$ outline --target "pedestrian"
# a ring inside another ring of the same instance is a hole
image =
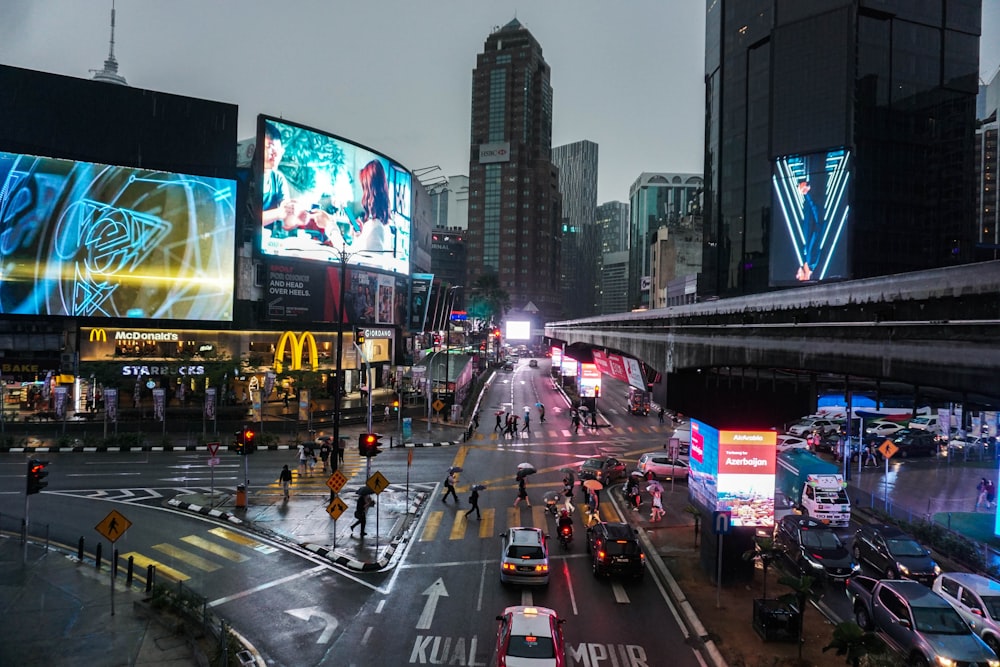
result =
[[[387,404],[384,409],[384,421],[388,422],[390,418],[390,412],[391,414],[390,406]]]
[[[659,423],[662,424],[664,423],[664,419],[665,411],[664,407],[661,406],[658,411],[658,415]]]
[[[588,526],[592,525],[600,521],[599,508],[600,501],[599,498],[599,492],[594,488],[590,493],[588,501]]]
[[[286,392],[283,396],[283,401],[284,409],[288,410],[289,406],[289,397],[287,393]]]
[[[578,414],[574,412],[571,419],[574,433],[578,433],[580,424],[580,418]]]
[[[503,432],[502,416],[505,413],[499,412],[496,415],[496,424],[493,432],[499,431]]]
[[[298,473],[300,478],[305,476],[306,472],[307,460],[306,448],[304,444],[298,444]]]
[[[564,509],[572,514],[576,510],[572,503],[573,487],[573,483],[569,477],[564,477],[563,482],[564,486],[563,491],[564,499]]]
[[[525,413],[524,418],[524,425],[522,429],[522,431],[526,431],[530,433],[530,415],[529,413]]]
[[[986,479],[986,505],[987,509],[993,509],[995,505],[996,491],[995,486],[992,480]]]
[[[347,441],[346,438],[340,437],[338,444],[338,461],[341,465],[344,463],[344,458],[347,445]]]
[[[479,426],[479,410],[476,410],[473,415],[473,424],[475,429],[478,430]]]
[[[655,491],[652,494],[652,506],[650,519],[653,521],[657,521],[661,520],[665,513],[662,504],[661,492]]]
[[[516,415],[513,415],[511,433],[512,437],[516,438],[518,434],[519,430],[519,425],[520,417]]]
[[[864,465],[867,466],[869,463],[873,466],[877,467],[878,464],[876,454],[876,448],[874,442],[868,444],[866,452],[866,457]]]
[[[282,469],[279,475],[279,480],[283,490],[284,500],[289,500],[290,484],[292,480],[292,474],[287,464],[285,464]]]
[[[982,477],[976,487],[977,497],[974,507],[974,511],[978,511],[980,505],[986,506],[987,492],[987,479]]]
[[[317,461],[314,446],[312,442],[306,442],[305,445],[306,462],[308,470],[310,474],[315,467]]]
[[[456,478],[454,472],[449,471],[444,481],[445,491],[441,502],[446,502],[449,495],[453,496],[456,505],[460,503],[455,488],[455,484]]]
[[[592,410],[590,413],[591,425],[592,428],[597,428],[598,426],[597,418],[596,414],[596,410]]]
[[[545,406],[541,404],[538,405],[540,416],[540,423],[544,423],[545,421]]]
[[[324,439],[321,444],[319,456],[322,463],[322,468],[323,472],[326,472],[328,468],[328,464],[331,453],[331,447],[328,439]]]
[[[354,515],[356,520],[351,526],[352,537],[354,528],[360,526],[361,536],[367,535],[366,530],[366,522],[367,510],[375,505],[375,501],[369,493],[359,497]]]
[[[469,499],[471,506],[469,510],[464,514],[467,518],[474,510],[477,515],[477,519],[481,519],[480,510],[478,503],[479,499],[479,492],[478,488],[474,486],[471,492]]]
[[[522,475],[517,478],[518,484],[518,494],[514,502],[514,508],[519,505],[520,501],[524,500],[529,508],[531,505],[530,500],[527,495],[525,479]]]

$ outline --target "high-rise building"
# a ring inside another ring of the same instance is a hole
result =
[[[549,67],[542,56],[542,49],[531,33],[515,19],[488,35],[473,72],[471,121],[471,158],[469,172],[469,224],[466,247],[468,255],[467,287],[473,289],[480,275],[496,274],[500,288],[508,292],[512,308],[536,313],[537,324],[561,318],[560,272],[561,206],[558,171],[551,161],[552,97]]]
[[[564,316],[568,318],[578,318],[591,316],[599,312],[599,284],[601,231],[596,225],[597,190],[598,180],[598,145],[590,141],[580,141],[552,148],[552,161],[559,171],[559,181],[562,198],[562,213],[561,286],[563,297]]]
[[[650,307],[650,279],[651,273],[650,248],[659,227],[678,225],[684,216],[697,213],[703,184],[702,175],[694,174],[662,173],[644,173],[630,186],[629,275],[628,305],[630,309]]]
[[[601,254],[626,250],[629,246],[629,207],[627,203],[618,201],[610,201],[597,206],[596,223],[601,229]]]
[[[604,315],[628,312],[628,270],[629,254],[627,250],[621,250],[604,254],[602,260],[601,305],[600,314]]]
[[[1000,126],[998,119],[998,106],[1000,106],[1000,70],[988,85],[981,86],[977,107],[978,127],[976,133],[976,224],[977,230],[975,260],[990,260],[1000,258],[1000,201],[997,190],[1000,173],[1000,151],[998,151],[998,130]]]
[[[468,177],[463,175],[456,175],[448,177],[442,177],[434,183],[427,186],[431,200],[433,227],[466,230],[468,226],[468,203],[469,181]]]
[[[973,256],[974,144],[981,0],[924,3],[907,0],[776,0],[770,1],[720,0],[706,4],[706,100],[704,230],[704,268],[697,287],[702,295],[730,296],[818,281],[872,277],[968,262]]]

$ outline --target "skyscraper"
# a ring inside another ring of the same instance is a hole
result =
[[[980,260],[997,259],[1000,255],[1000,202],[997,189],[1000,172],[1000,151],[998,151],[998,140],[1000,125],[998,118],[998,107],[1000,107],[1000,70],[994,74],[989,84],[981,86],[978,102],[977,116],[979,121],[976,133],[976,237],[977,241],[975,259]]]
[[[538,323],[561,318],[560,276],[561,202],[557,168],[551,163],[552,93],[549,68],[542,56],[542,49],[530,32],[515,19],[488,36],[473,73],[471,123],[471,157],[469,170],[468,287],[471,291],[481,275],[496,274],[500,288],[508,292],[513,309],[537,313]]]
[[[810,282],[870,277],[969,262],[974,242],[974,143],[981,0],[924,3],[907,0],[825,0],[769,1],[721,0],[706,4],[706,122],[703,272],[698,287],[700,295],[732,296]]]
[[[598,170],[598,145],[590,141],[579,141],[552,148],[552,161],[559,171],[559,185],[562,198],[562,217],[561,286],[563,297],[564,316],[571,319],[591,316],[598,313],[601,230],[596,225]]]

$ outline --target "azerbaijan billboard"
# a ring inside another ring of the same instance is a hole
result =
[[[236,182],[226,179],[6,152],[0,152],[0,314],[116,318],[166,319],[190,321],[232,321],[234,291]]]
[[[394,161],[361,146],[327,133],[266,116],[259,116],[256,165],[260,187],[259,208],[261,220],[260,252],[271,258],[298,259],[339,264],[345,252],[349,263],[406,276],[409,272],[411,232],[412,178],[411,173]]]

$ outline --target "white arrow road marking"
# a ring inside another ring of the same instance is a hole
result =
[[[322,611],[316,606],[286,610],[286,613],[301,620],[308,621],[314,617],[318,617],[325,622],[325,627],[315,643],[328,643],[339,624],[336,618],[332,615]]]
[[[618,582],[612,582],[612,589],[615,601],[620,604],[627,604],[631,602],[623,586]]]
[[[425,630],[430,629],[439,598],[443,596],[448,597],[449,595],[440,577],[421,594],[429,597],[416,624],[416,629],[421,630]]]

